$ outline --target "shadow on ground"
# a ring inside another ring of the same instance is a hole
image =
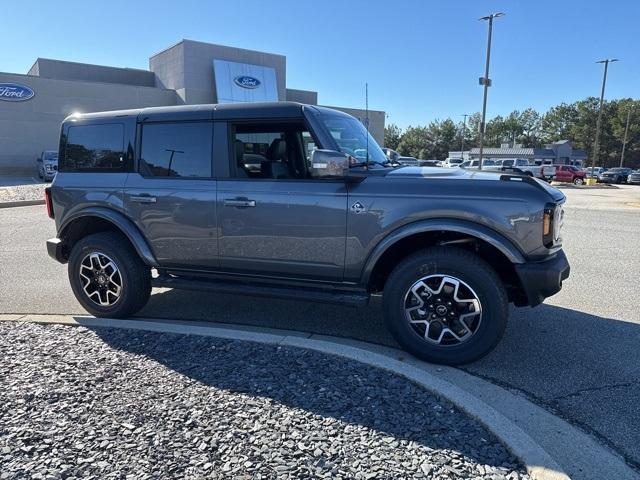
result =
[[[640,464],[640,416],[637,409],[637,400],[640,396],[640,358],[637,353],[640,342],[640,325],[589,314],[575,310],[544,304],[534,308],[512,308],[510,322],[504,337],[496,349],[483,359],[464,367],[466,371],[519,391],[604,440],[621,453],[637,468]],[[360,309],[302,302],[168,290],[153,295],[140,316],[149,317],[189,319],[297,330],[321,334],[341,336],[385,345],[398,346],[385,330],[378,298],[368,307]]]
[[[449,473],[463,475],[468,473],[454,469],[465,462],[461,455],[478,463],[498,467],[524,472],[516,459],[489,433],[476,421],[469,418],[454,407],[399,376],[349,360],[299,348],[220,339],[199,336],[95,327],[88,327],[112,348],[148,358],[201,384],[223,391],[270,399],[291,409],[294,423],[302,421],[295,411],[302,410],[322,418],[311,422],[307,436],[300,441],[316,440],[343,443],[341,431],[348,433],[350,425],[363,426],[376,432],[379,440],[373,444],[373,434],[362,431],[350,440],[369,444],[369,449],[396,447],[400,452],[412,444],[397,444],[403,440],[435,450],[437,468],[446,465],[455,468]],[[332,419],[347,423],[346,427],[337,426]],[[265,426],[270,429],[267,412]]]

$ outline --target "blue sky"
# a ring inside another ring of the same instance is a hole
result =
[[[622,60],[611,66],[607,89],[607,98],[638,97],[640,82],[640,44],[636,27],[640,18],[640,0],[597,1],[593,0],[403,0],[191,1],[119,1],[102,2],[67,0],[63,2],[32,1],[12,19],[4,8],[0,30],[0,71],[25,73],[38,56],[123,67],[148,68],[148,56],[184,38],[287,55],[287,87],[316,90],[321,104],[364,107],[364,83],[369,82],[369,108],[386,110],[389,121],[404,127],[447,117],[460,120],[462,114],[481,110],[482,91],[477,78],[483,74],[487,24],[478,20],[479,16],[500,10],[508,14],[495,22],[488,115],[505,114],[512,110],[533,107],[542,111],[561,102],[569,102],[599,93],[603,69],[594,63],[599,58],[616,57]]]

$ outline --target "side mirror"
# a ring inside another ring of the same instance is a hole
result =
[[[313,178],[347,178],[349,171],[349,155],[338,151],[322,149],[316,149],[311,152],[310,162],[311,160],[310,171]]]
[[[39,163],[42,163],[42,159],[41,157],[37,157],[36,161]]]

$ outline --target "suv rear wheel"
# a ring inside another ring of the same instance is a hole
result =
[[[493,349],[504,333],[508,316],[508,303],[506,291],[499,276],[485,261],[473,253],[454,247],[433,247],[409,256],[396,267],[387,280],[383,296],[385,320],[388,329],[401,346],[414,355],[429,362],[453,365],[468,363],[483,356]]]
[[[68,273],[71,285],[76,298],[87,311],[97,317],[121,318],[130,316],[138,311],[147,303],[151,290],[151,271],[139,258],[125,237],[115,232],[102,232],[85,237],[76,243],[71,252],[68,265]]]

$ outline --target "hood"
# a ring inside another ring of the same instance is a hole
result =
[[[540,189],[544,191],[556,202],[560,202],[565,200],[565,196],[562,192],[543,181],[529,176],[508,174],[498,171],[488,171],[468,170],[460,168],[424,167],[408,166],[395,169],[390,172],[386,175],[393,178],[408,177],[413,178],[467,180],[472,181],[494,181],[498,182],[515,181],[523,182],[532,187]]]

